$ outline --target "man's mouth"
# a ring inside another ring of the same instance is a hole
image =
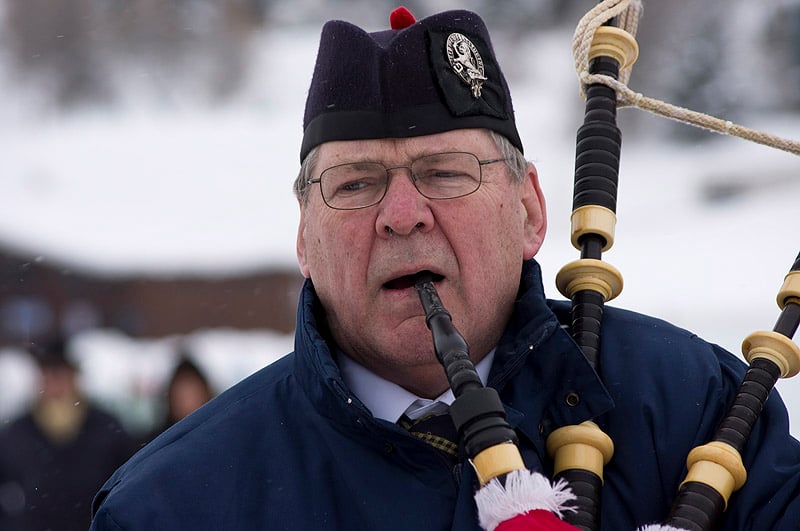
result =
[[[406,275],[390,280],[383,285],[384,289],[395,290],[402,290],[414,287],[417,282],[421,279],[426,278],[435,282],[443,281],[443,276],[432,272],[428,270],[424,270],[414,274]]]

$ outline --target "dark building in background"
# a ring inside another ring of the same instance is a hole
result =
[[[159,337],[186,333],[207,328],[266,329],[287,333],[293,331],[297,299],[302,280],[298,270],[268,269],[224,276],[148,277],[106,277],[83,272],[43,260],[32,260],[8,251],[0,251],[0,346],[24,344],[31,339],[60,334],[70,334],[92,328],[115,328],[133,337]]]

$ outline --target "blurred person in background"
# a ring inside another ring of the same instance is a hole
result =
[[[34,402],[27,412],[0,430],[0,528],[4,531],[61,531],[84,530],[89,526],[91,497],[110,473],[130,456],[135,448],[134,442],[115,418],[89,402],[79,387],[79,367],[68,355],[66,341],[60,339],[42,343],[33,343],[29,350],[39,369],[39,388]]]
[[[172,373],[165,390],[166,409],[164,418],[146,438],[143,442],[145,444],[213,398],[215,394],[206,376],[199,366],[192,361],[186,353],[182,353]]]

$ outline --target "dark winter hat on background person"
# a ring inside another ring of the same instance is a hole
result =
[[[510,93],[505,79],[496,60],[487,29],[478,15],[468,11],[447,11],[417,21],[402,7],[391,14],[392,29],[370,33],[350,23],[337,20],[326,23],[322,30],[317,60],[305,108],[301,162],[315,146],[328,141],[412,137],[468,128],[486,128],[500,133],[522,151],[522,145],[515,124]]]
[[[52,338],[44,340],[31,342],[28,348],[29,353],[40,368],[53,368],[66,367],[74,370],[78,370],[78,366],[69,356],[67,352],[67,342],[62,338]]]

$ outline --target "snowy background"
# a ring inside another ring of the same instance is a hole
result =
[[[212,106],[181,83],[167,94],[155,92],[146,71],[133,69],[115,73],[121,96],[114,105],[82,106],[63,112],[50,109],[36,81],[15,79],[7,56],[0,55],[0,86],[4,87],[0,110],[0,242],[37,258],[105,274],[224,273],[274,265],[295,267],[295,229],[299,214],[290,188],[297,171],[303,105],[318,42],[319,23],[292,19],[292,11],[276,9],[273,15],[284,20],[248,40],[247,73],[234,96]],[[739,140],[668,125],[637,110],[620,110],[623,141],[616,244],[603,256],[623,273],[626,288],[613,304],[662,317],[738,354],[742,339],[754,330],[771,329],[779,313],[774,297],[800,248],[800,158]],[[539,255],[549,296],[558,298],[553,279],[562,265],[579,257],[569,243],[575,132],[583,114],[570,52],[572,26],[519,34],[493,28],[496,49],[511,84],[518,124],[528,157],[536,163],[548,202],[550,225],[547,241]],[[84,365],[83,382],[89,394],[120,415],[133,430],[144,429],[154,418],[154,400],[171,367],[177,338],[132,339],[112,330],[93,330],[79,335],[73,349]],[[292,338],[265,331],[201,330],[186,338],[219,391],[292,349]],[[0,421],[14,416],[33,394],[33,369],[19,352],[0,349]],[[736,121],[786,137],[800,138],[800,114],[767,107],[736,115]],[[792,433],[800,435],[800,378],[778,383],[792,416]],[[384,25],[356,10],[345,10],[338,15],[376,30]],[[451,5],[446,2],[421,2],[420,16]],[[630,85],[637,87],[637,65]],[[753,47],[754,64],[762,51]]]

